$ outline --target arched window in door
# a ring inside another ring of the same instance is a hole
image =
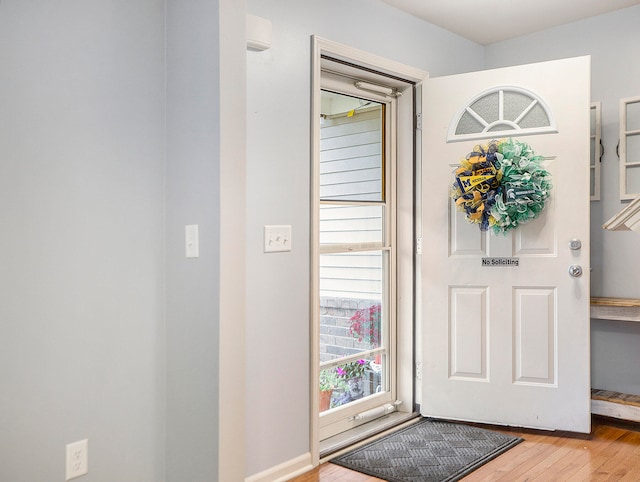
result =
[[[508,136],[557,132],[556,121],[547,105],[541,97],[531,91],[518,87],[511,86],[507,87],[498,87],[482,92],[474,97],[459,110],[452,120],[448,133],[447,142],[504,137]]]

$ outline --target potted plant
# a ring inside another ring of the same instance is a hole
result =
[[[330,408],[332,394],[334,390],[346,390],[348,386],[346,381],[343,376],[339,372],[339,367],[337,368],[333,368],[325,369],[320,371],[320,412],[324,411]]]
[[[350,362],[337,367],[336,371],[339,377],[346,380],[354,378],[358,378],[363,376],[369,366],[369,361],[362,359],[356,361]]]
[[[348,387],[348,392],[349,401],[359,399],[364,395],[362,378],[366,371],[370,368],[369,361],[362,359],[344,364],[336,368],[338,374],[346,383]]]

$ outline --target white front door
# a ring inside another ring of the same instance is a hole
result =
[[[427,81],[423,95],[422,230],[422,360],[423,370],[421,412],[425,416],[517,426],[590,432],[589,285],[589,144],[590,58],[583,57],[432,79]],[[503,235],[490,234],[467,222],[463,213],[456,211],[450,196],[454,167],[477,144],[484,144],[491,139],[447,143],[447,134],[453,117],[471,98],[496,86],[517,86],[535,93],[544,100],[557,121],[557,133],[527,135],[514,131],[512,138],[529,144],[539,155],[554,157],[544,163],[552,178],[551,198],[539,218]],[[582,267],[582,277],[571,276],[568,269],[573,265]],[[506,258],[507,265],[482,265],[495,258]],[[570,241],[581,240],[581,249],[570,249]]]

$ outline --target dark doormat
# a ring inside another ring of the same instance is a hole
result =
[[[512,447],[523,441],[524,439],[463,424],[423,418],[418,422],[407,427],[331,460],[331,462],[390,482],[434,482],[457,481]]]

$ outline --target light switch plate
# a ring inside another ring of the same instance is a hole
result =
[[[186,258],[199,258],[199,238],[198,225],[185,225],[185,252]]]
[[[282,252],[291,251],[291,244],[292,230],[291,225],[267,225],[264,229],[264,253],[273,252]]]

